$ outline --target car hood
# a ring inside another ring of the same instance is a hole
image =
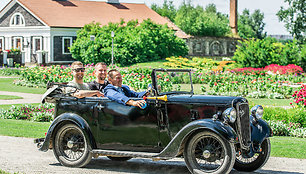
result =
[[[231,106],[236,102],[240,101],[241,102],[247,102],[247,100],[246,99],[241,97],[225,96],[219,96],[201,95],[168,95],[167,98],[169,103],[186,103],[193,104],[218,105],[227,105]]]

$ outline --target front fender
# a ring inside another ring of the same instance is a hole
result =
[[[64,113],[56,118],[52,123],[49,128],[42,146],[38,149],[42,151],[47,151],[49,148],[50,141],[53,136],[54,138],[56,132],[53,131],[57,130],[58,125],[59,126],[63,123],[67,122],[71,122],[77,125],[83,132],[87,141],[89,144],[89,150],[96,148],[96,143],[89,126],[87,122],[81,117],[76,114],[72,113]]]
[[[251,140],[255,145],[259,145],[268,137],[272,137],[272,130],[267,122],[262,119],[256,120],[255,120],[253,116],[250,116],[251,134]]]
[[[196,131],[202,129],[211,131],[219,135],[225,139],[231,142],[236,142],[237,140],[237,135],[233,128],[228,125],[222,123],[222,122],[218,121],[214,121],[210,119],[200,119],[202,120],[197,120],[190,123],[183,127],[175,136],[165,148],[158,156],[159,157],[174,157],[178,155],[179,154],[180,148],[183,144],[184,141],[188,139],[190,135]]]

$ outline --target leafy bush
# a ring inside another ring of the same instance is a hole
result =
[[[112,41],[111,32],[115,31],[114,42],[114,63],[123,66],[143,62],[157,60],[172,56],[183,56],[187,55],[188,51],[185,41],[175,36],[174,31],[165,25],[156,24],[149,19],[148,19],[139,24],[138,21],[130,21],[126,24],[123,20],[121,23],[110,23],[107,25],[100,27],[100,23],[93,23],[85,25],[82,29],[77,32],[77,38],[70,49],[72,56],[76,59],[81,61],[86,64],[96,63],[101,61],[111,64],[112,46]],[[95,36],[95,40],[91,41],[89,37],[93,35]]]
[[[266,107],[265,106],[264,111],[263,119],[272,121],[276,121],[281,120],[285,123],[289,124],[291,122],[295,123],[299,123],[301,126],[302,127],[306,127],[306,110],[302,108],[293,108],[287,109],[279,107],[273,108],[275,107]]]
[[[237,46],[237,49],[232,59],[244,66],[242,67],[250,67],[259,68],[264,67],[271,64],[286,65],[291,64],[300,65],[304,70],[305,68],[303,64],[302,59],[302,54],[297,44],[296,40],[289,42],[284,45],[278,42],[273,38],[268,37],[264,39],[250,39],[242,41],[238,41],[242,44],[239,46]]]

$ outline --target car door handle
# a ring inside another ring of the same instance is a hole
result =
[[[98,104],[97,107],[100,111],[101,110],[105,108],[105,106],[101,104]]]

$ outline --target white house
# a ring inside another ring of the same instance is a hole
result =
[[[36,63],[42,63],[41,61],[48,63],[69,63],[73,61],[69,48],[77,36],[76,31],[85,25],[94,21],[106,25],[110,22],[120,22],[121,18],[126,21],[138,19],[139,22],[149,18],[157,23],[162,24],[166,23],[175,30],[179,31],[179,28],[151,9],[144,4],[126,3],[121,3],[117,0],[109,0],[106,2],[84,1],[78,0],[11,0],[0,12],[0,50],[7,50],[13,48],[17,48],[21,50],[23,55],[23,63],[29,64]],[[178,36],[183,38],[187,36],[182,32],[177,32]],[[3,60],[5,64],[7,60]]]

